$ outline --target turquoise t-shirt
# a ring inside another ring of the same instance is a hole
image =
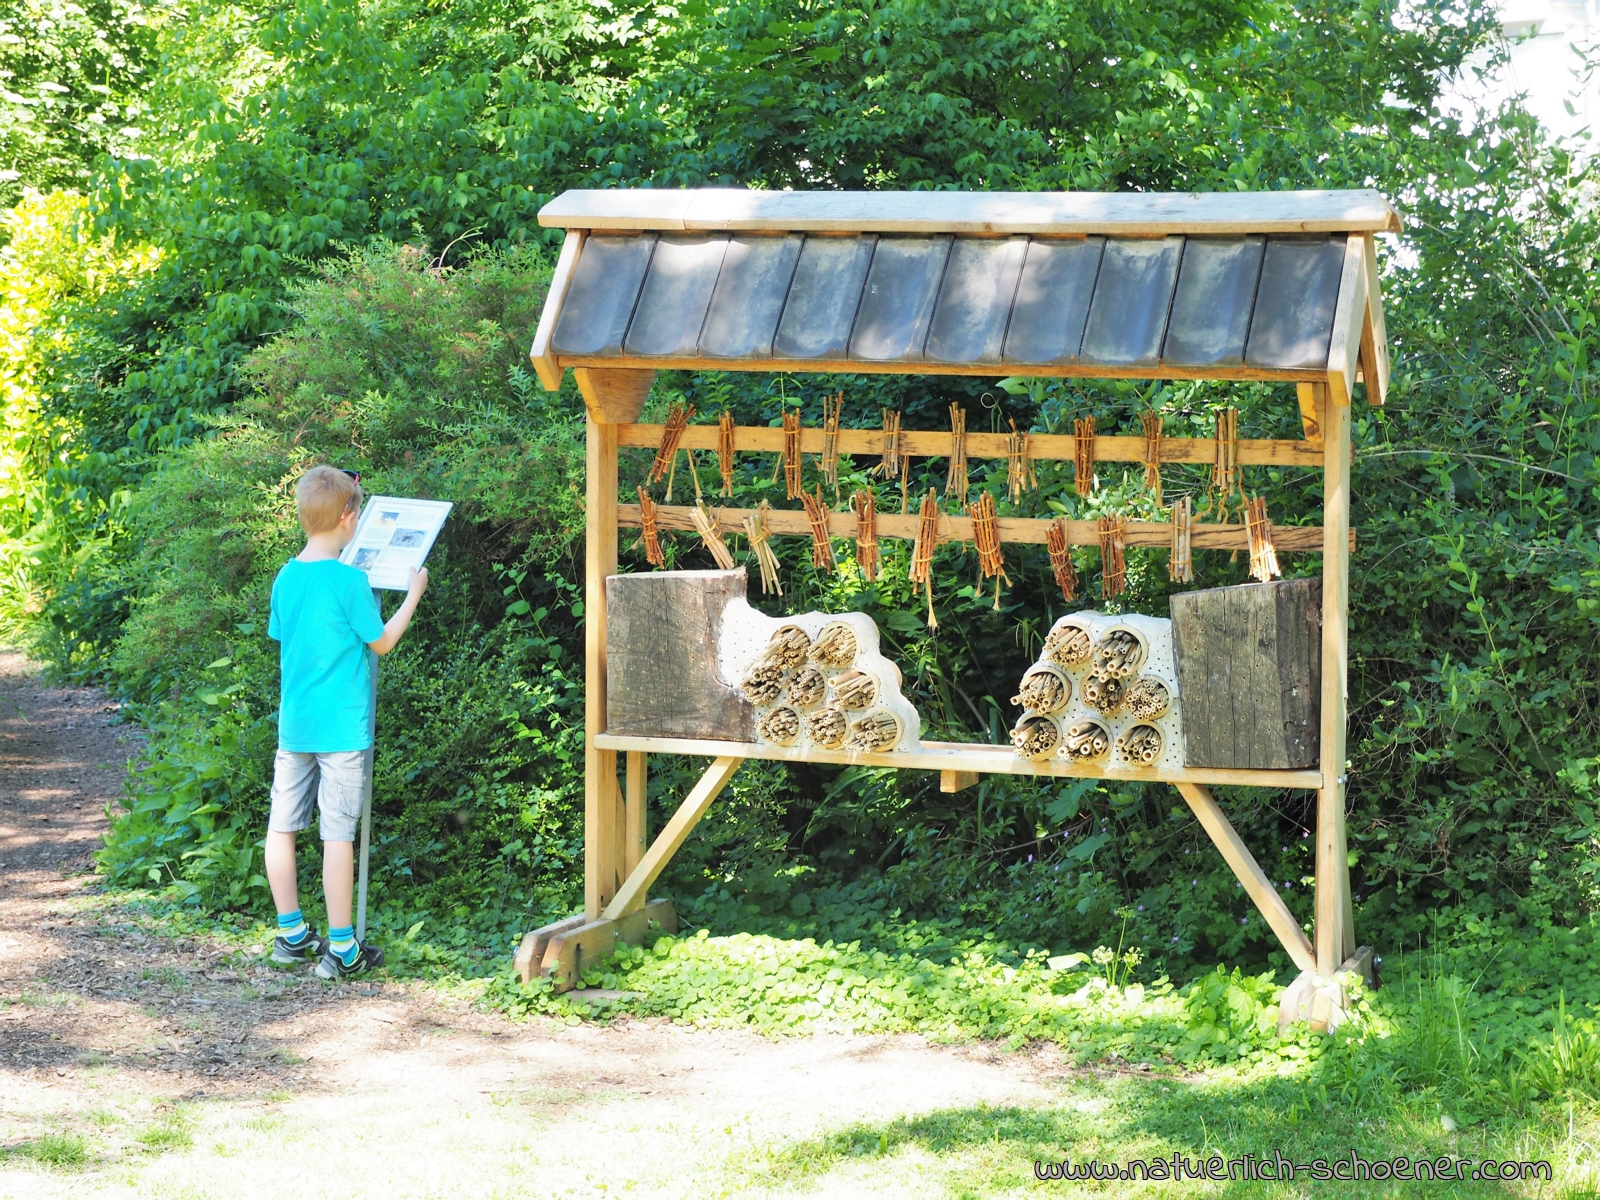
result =
[[[371,681],[368,644],[382,636],[384,626],[366,573],[332,559],[304,562],[294,558],[279,571],[272,588],[269,636],[280,641],[281,689],[278,747],[292,752],[321,753],[364,750],[372,745],[370,726]]]

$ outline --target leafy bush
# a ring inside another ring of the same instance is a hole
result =
[[[408,641],[382,662],[375,786],[374,906],[387,921],[496,894],[500,911],[492,930],[566,909],[574,888],[570,868],[579,851],[573,814],[581,788],[581,691],[574,670],[576,620],[568,554],[582,519],[578,495],[581,446],[568,406],[549,405],[520,365],[547,274],[533,251],[479,258],[460,270],[441,271],[407,248],[377,247],[331,264],[293,294],[304,323],[258,352],[245,369],[258,391],[209,437],[166,455],[140,492],[128,515],[140,549],[125,568],[132,609],[107,665],[150,729],[149,752],[130,777],[130,810],[117,820],[101,861],[117,881],[172,883],[197,902],[236,907],[265,902],[259,847],[276,732],[277,647],[265,637],[271,579],[301,543],[291,495],[295,478],[312,462],[329,461],[359,469],[370,492],[449,496],[457,504],[433,557],[433,583]]]

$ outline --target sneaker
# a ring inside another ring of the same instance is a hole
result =
[[[297,943],[291,943],[282,936],[276,937],[271,957],[273,962],[283,964],[291,964],[318,958],[325,952],[327,943],[323,937],[311,930],[306,937]]]
[[[381,948],[368,944],[361,944],[353,962],[347,965],[332,949],[328,949],[322,956],[315,970],[316,976],[328,980],[344,979],[383,966],[384,954]]]

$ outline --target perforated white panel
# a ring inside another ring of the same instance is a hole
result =
[[[1062,617],[1050,628],[1052,633],[1066,625],[1085,628],[1093,644],[1115,630],[1126,629],[1139,638],[1145,650],[1145,658],[1139,669],[1122,680],[1130,686],[1140,677],[1151,676],[1166,684],[1172,699],[1167,714],[1150,722],[1132,717],[1125,703],[1107,717],[1088,707],[1082,700],[1083,681],[1092,673],[1092,660],[1073,666],[1056,665],[1072,679],[1072,702],[1054,715],[1062,731],[1083,718],[1100,722],[1110,732],[1114,746],[1101,762],[1113,769],[1182,767],[1181,706],[1173,651],[1170,619],[1131,614],[1108,616],[1090,609]],[[1114,744],[1138,723],[1154,724],[1162,736],[1161,757],[1149,763],[1128,763]],[[1056,753],[1057,758],[1070,758],[1063,745]],[[1042,650],[1037,664],[1049,663]]]
[[[725,610],[717,652],[717,668],[724,681],[737,688],[747,671],[765,649],[773,634],[783,625],[799,626],[814,642],[825,626],[838,622],[848,624],[856,636],[858,650],[854,661],[849,668],[817,668],[830,679],[851,668],[875,675],[879,684],[877,701],[867,709],[848,714],[852,726],[871,713],[886,710],[896,715],[901,725],[901,738],[892,750],[912,750],[920,748],[920,717],[913,705],[901,695],[902,676],[898,666],[881,653],[879,632],[874,621],[864,614],[854,612],[834,614],[812,612],[781,618],[768,617],[741,598],[731,602]],[[785,702],[781,701],[758,707],[758,720]],[[790,746],[811,747],[803,727],[800,736]]]

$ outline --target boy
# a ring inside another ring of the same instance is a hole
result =
[[[278,933],[271,958],[281,964],[320,958],[315,973],[324,979],[342,979],[383,965],[382,949],[356,942],[351,919],[354,876],[353,846],[366,788],[365,753],[372,747],[370,650],[380,656],[390,652],[406,631],[429,579],[426,569],[412,570],[406,599],[385,625],[365,574],[337,559],[355,535],[363,496],[355,473],[321,465],[309,469],[297,483],[296,502],[299,521],[308,538],[303,552],[280,569],[272,587],[269,635],[281,644],[281,691],[279,735],[265,853],[266,872],[278,914]],[[315,796],[324,848],[324,887],[329,928],[326,941],[303,920],[298,901],[294,835],[309,826]]]

